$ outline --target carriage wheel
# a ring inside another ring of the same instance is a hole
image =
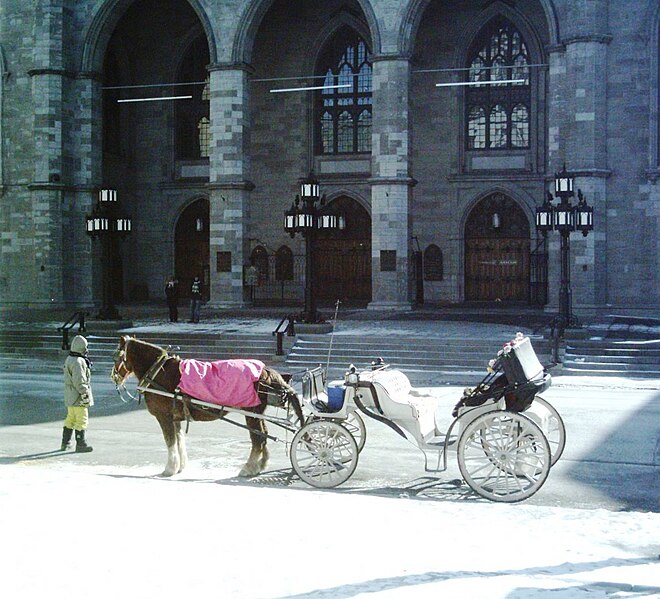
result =
[[[356,442],[358,452],[361,452],[365,445],[367,432],[364,421],[359,414],[353,411],[349,413],[346,419],[341,423],[352,435]]]
[[[534,402],[537,402],[547,408],[550,414],[548,430],[545,434],[549,444],[551,453],[551,467],[555,464],[561,456],[565,448],[566,436],[566,432],[564,423],[561,417],[555,408],[546,400],[537,394],[534,398]]]
[[[359,453],[356,442],[351,433],[342,425],[329,420],[314,420],[304,425],[296,434],[293,439],[290,452],[291,463],[295,471],[302,480],[313,487],[322,488],[333,488],[343,483],[350,478],[357,466]]]
[[[551,456],[549,444],[541,429],[530,419],[522,414],[498,410],[494,410],[479,416],[467,425],[458,442],[458,460],[459,468],[464,479],[475,492],[488,499],[501,502],[517,502],[532,496],[544,483],[549,473]]]

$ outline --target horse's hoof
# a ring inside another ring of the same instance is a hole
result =
[[[162,477],[171,477],[175,474],[177,473],[166,470],[164,471],[157,476]]]
[[[238,476],[242,478],[246,478],[256,476],[261,473],[260,472],[257,467],[252,467],[244,466],[240,471]]]

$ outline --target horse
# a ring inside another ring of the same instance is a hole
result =
[[[182,361],[179,356],[171,355],[162,347],[128,336],[121,336],[115,354],[111,377],[118,389],[131,376],[136,376],[141,387],[148,387],[143,392],[147,409],[159,422],[167,448],[167,463],[161,476],[170,477],[182,471],[188,462],[185,440],[181,427],[182,420],[210,421],[222,418],[226,412],[220,405],[216,411],[207,409],[181,399],[173,398],[181,379],[180,365]],[[276,370],[264,366],[258,379],[254,384],[260,404],[254,407],[241,408],[241,410],[261,415],[268,406],[268,390],[278,390],[281,405],[290,404],[300,423],[304,421],[299,398],[294,390]],[[264,419],[245,415],[251,441],[251,450],[247,461],[239,473],[240,477],[256,476],[267,467],[269,456],[267,446],[267,428]],[[173,395],[165,396],[147,390],[150,386],[155,390],[159,389]]]

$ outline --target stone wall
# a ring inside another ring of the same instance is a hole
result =
[[[173,270],[175,223],[187,205],[202,196],[211,203],[211,301],[218,305],[242,305],[242,271],[255,244],[274,250],[287,243],[297,255],[303,252],[302,239],[291,240],[282,230],[282,215],[296,194],[296,181],[314,168],[328,197],[347,194],[368,209],[372,218],[372,308],[405,308],[412,303],[410,261],[414,238],[422,249],[433,243],[443,250],[444,280],[424,284],[428,302],[456,302],[464,299],[463,230],[470,211],[486,194],[499,190],[518,202],[528,217],[534,245],[534,213],[553,175],[564,163],[577,174],[576,184],[595,208],[596,231],[584,238],[576,234],[572,240],[573,301],[575,309],[659,309],[660,303],[658,156],[658,8],[654,1],[538,0],[523,3],[416,0],[364,0],[311,2],[302,0],[144,1],[141,15],[130,0],[39,0],[2,0],[0,11],[0,300],[3,306],[88,305],[99,298],[100,255],[82,228],[100,186],[115,186],[135,225],[130,240],[121,244],[124,295],[143,285],[152,299],[160,299],[164,277]],[[532,76],[533,114],[531,149],[522,152],[472,153],[465,151],[463,88],[435,88],[435,83],[457,76],[450,69],[463,67],[467,48],[481,26],[497,12],[510,18],[526,36],[536,66]],[[175,160],[172,104],[137,105],[124,110],[125,152],[117,157],[102,153],[102,69],[106,48],[119,23],[123,23],[119,43],[127,52],[131,83],[172,80],[184,41],[196,31],[207,34],[210,56],[212,151],[208,163],[187,167],[203,177],[182,177]],[[313,155],[313,106],[309,93],[273,94],[264,79],[311,74],[321,45],[339,23],[352,24],[368,37],[374,57],[373,155],[326,159]],[[550,239],[550,308],[557,306],[558,239]],[[231,270],[216,272],[215,256],[231,251]],[[396,255],[395,270],[382,269],[381,258]]]

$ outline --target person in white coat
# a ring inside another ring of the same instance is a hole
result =
[[[76,452],[90,452],[94,449],[86,443],[85,434],[88,425],[89,417],[88,410],[94,403],[91,385],[91,362],[87,356],[88,348],[88,342],[83,336],[77,335],[72,340],[70,352],[64,363],[64,402],[67,409],[67,414],[64,424],[61,448],[62,452],[70,447],[72,436],[75,430]]]

